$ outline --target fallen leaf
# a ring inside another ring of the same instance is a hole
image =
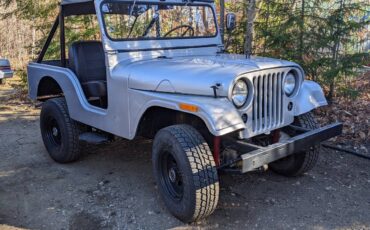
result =
[[[366,134],[364,132],[360,131],[359,134],[360,138],[363,140],[367,139],[366,138]]]

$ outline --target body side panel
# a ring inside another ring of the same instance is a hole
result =
[[[91,126],[127,139],[134,139],[141,117],[148,108],[155,106],[181,111],[179,107],[179,103],[186,103],[198,106],[201,110],[194,114],[203,120],[211,133],[218,136],[246,128],[233,104],[226,98],[216,98],[201,96],[194,96],[177,94],[173,94],[127,89],[127,76],[117,75],[113,73],[108,82],[108,92],[110,92],[108,98],[108,109],[106,110],[90,105],[86,99],[79,82],[74,73],[69,69],[41,64],[31,63],[28,67],[29,89],[29,94],[32,99],[37,99],[37,92],[39,83],[43,77],[50,77],[54,79],[62,89],[66,98],[70,115],[72,119]]]
[[[114,106],[109,106],[107,110],[90,105],[86,98],[78,80],[75,74],[70,70],[66,68],[34,63],[28,65],[29,93],[30,98],[36,100],[37,96],[38,86],[42,78],[47,77],[53,78],[59,85],[62,89],[67,102],[70,115],[72,119],[91,126],[114,134],[126,138],[128,137],[128,119],[127,114],[123,113],[127,110],[124,104],[125,102],[124,91],[127,93],[127,89],[122,91],[124,84],[122,80],[115,80],[118,82],[113,82],[112,80],[108,81],[108,92],[112,92],[114,90],[116,92],[114,96],[108,94],[109,100],[108,104],[114,104]],[[120,85],[119,89],[112,89],[112,84]]]

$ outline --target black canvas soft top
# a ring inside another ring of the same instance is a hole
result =
[[[94,3],[94,0],[61,0],[61,5],[63,9],[63,16],[79,15],[83,15],[96,14]],[[213,0],[194,0],[194,2],[205,2],[212,3],[215,1]],[[138,4],[141,0],[137,0]]]
[[[61,5],[78,4],[79,3],[93,2],[93,0],[62,0],[61,3]]]
[[[62,0],[61,3],[62,5],[75,4],[80,3],[93,2],[93,0]],[[214,2],[214,0],[197,0],[195,1],[204,2]]]
[[[96,13],[95,9],[94,2],[93,0],[62,0],[61,3],[61,5],[63,9],[63,14],[64,16],[79,15],[85,15],[94,14]]]

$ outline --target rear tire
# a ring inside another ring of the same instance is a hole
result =
[[[317,146],[313,146],[311,150],[294,154],[282,159],[272,163],[269,165],[272,170],[277,173],[286,176],[290,177],[295,176],[299,176],[312,169],[318,161],[320,149],[320,145],[315,145]],[[304,114],[297,117],[292,125],[294,125],[312,130],[320,127],[313,114],[311,112]]]
[[[198,131],[189,125],[176,125],[162,129],[158,132],[154,140],[153,147],[153,163],[154,173],[160,193],[167,207],[172,214],[183,222],[193,222],[206,217],[213,213],[216,208],[219,197],[219,184],[216,166],[212,153],[208,145]]]
[[[77,160],[80,158],[81,152],[79,137],[80,132],[81,133],[79,124],[75,121],[70,118],[66,102],[64,98],[55,98],[47,101],[43,104],[40,117],[40,124],[41,132],[44,144],[51,158],[57,162],[62,163],[69,163]]]
[[[0,85],[3,84],[3,79],[0,79]]]

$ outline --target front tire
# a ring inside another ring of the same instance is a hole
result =
[[[80,132],[80,128],[78,123],[70,118],[68,110],[67,104],[64,98],[55,98],[47,101],[43,104],[40,117],[40,127],[43,140],[45,146],[48,152],[52,159],[59,163],[69,163],[77,160],[80,158],[81,152],[79,137]]]
[[[318,160],[319,156],[320,149],[320,145],[312,146],[312,149],[304,152],[300,152],[292,155],[272,163],[269,166],[273,171],[279,174],[290,177],[299,176],[312,169],[316,164]],[[293,125],[312,130],[320,127],[313,114],[310,112],[296,117]]]
[[[217,205],[219,197],[219,187],[218,176],[215,162],[211,151],[208,145],[198,131],[192,127],[187,125],[176,125],[162,129],[158,132],[154,140],[153,147],[153,165],[155,178],[161,195],[166,206],[173,215],[184,222],[193,222],[206,217],[213,213]]]

